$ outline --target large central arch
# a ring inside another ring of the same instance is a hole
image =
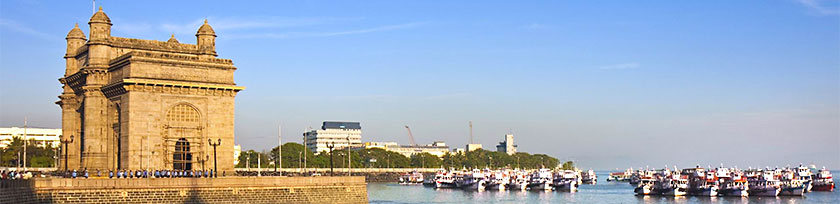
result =
[[[182,103],[174,106],[169,109],[166,114],[167,122],[166,133],[167,148],[171,155],[171,159],[170,163],[173,169],[182,170],[193,170],[195,161],[194,158],[201,158],[201,142],[203,138],[201,135],[201,116],[198,110],[190,104]],[[194,157],[195,153],[199,157]]]

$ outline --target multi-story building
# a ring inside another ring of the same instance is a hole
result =
[[[330,150],[329,145],[333,145],[333,149],[343,149],[349,147],[362,147],[361,136],[361,127],[359,122],[348,122],[324,121],[322,125],[321,129],[311,130],[304,133],[305,143],[307,148],[317,154],[321,152],[328,151]]]
[[[420,153],[428,153],[440,157],[450,152],[449,148],[444,142],[440,141],[435,141],[434,143],[427,145],[419,146],[421,145],[400,145],[394,142],[366,142],[363,148],[367,149],[374,148],[380,148],[385,150],[399,153],[407,157],[410,157],[415,154]]]
[[[479,149],[483,149],[482,144],[467,144],[465,147],[465,148],[467,152],[472,151],[478,150]]]
[[[512,155],[516,153],[516,152],[517,145],[514,144],[514,138],[513,134],[506,134],[505,137],[504,141],[500,142],[496,147],[497,148],[497,152],[504,152],[510,155]]]
[[[49,145],[53,147],[58,147],[60,144],[60,138],[62,134],[62,129],[34,128],[9,127],[7,128],[0,128],[0,148],[6,148],[12,141],[15,136],[19,139],[24,139],[24,134],[26,135],[25,139],[29,141],[35,140],[35,145],[41,147],[45,147]]]

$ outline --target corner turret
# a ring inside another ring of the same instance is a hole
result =
[[[217,56],[215,49],[215,40],[216,36],[215,32],[212,27],[208,23],[206,19],[205,19],[204,23],[198,30],[196,34],[197,40],[197,45],[199,50],[202,54],[198,57],[207,58],[213,58]]]
[[[104,12],[101,6],[98,11],[92,16],[89,22],[90,28],[90,37],[91,41],[105,40],[110,36],[111,28],[112,24],[109,18]]]

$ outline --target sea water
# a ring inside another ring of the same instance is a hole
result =
[[[688,204],[699,203],[829,203],[840,204],[840,188],[832,192],[811,192],[803,196],[755,197],[744,198],[736,197],[702,197],[688,196],[678,197],[656,196],[635,196],[633,192],[634,187],[625,182],[606,182],[608,172],[598,172],[599,182],[595,185],[584,184],[580,186],[579,191],[574,193],[547,191],[527,191],[511,190],[500,192],[495,190],[482,192],[453,189],[438,189],[426,187],[419,185],[402,185],[395,183],[368,183],[368,194],[370,203],[684,203]],[[832,175],[840,175],[840,172],[832,171]],[[834,177],[835,183],[839,183],[837,177]]]

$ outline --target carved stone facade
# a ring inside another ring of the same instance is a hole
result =
[[[67,147],[67,168],[75,169],[212,169],[214,165],[214,148],[207,141],[222,142],[216,149],[215,159],[218,163],[218,171],[233,171],[234,123],[234,100],[237,93],[245,88],[234,84],[234,72],[236,68],[231,60],[216,58],[215,43],[216,34],[206,21],[197,31],[197,44],[182,44],[172,37],[168,42],[114,37],[110,35],[111,21],[101,9],[90,18],[90,40],[76,25],[67,36],[66,67],[65,75],[58,80],[63,84],[63,92],[56,103],[62,108],[62,118],[63,140],[74,140]],[[64,168],[65,161],[60,161],[60,167]]]

